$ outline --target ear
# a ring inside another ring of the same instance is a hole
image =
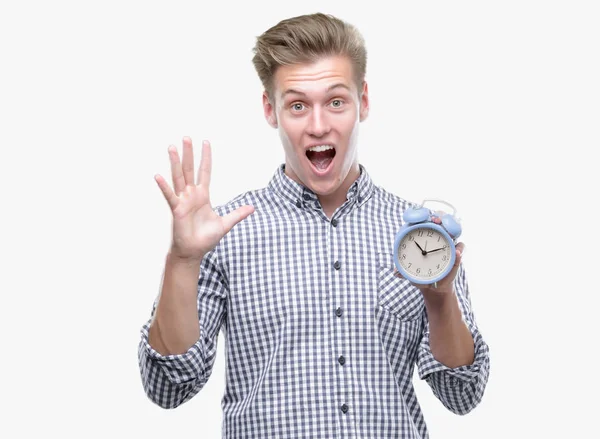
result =
[[[360,96],[360,122],[364,121],[368,116],[369,112],[369,104],[368,89],[368,85],[366,81],[363,81],[363,84],[362,93]]]
[[[272,104],[266,91],[264,91],[262,97],[264,114],[267,121],[271,127],[276,128],[278,127],[276,112],[275,111],[274,104]]]

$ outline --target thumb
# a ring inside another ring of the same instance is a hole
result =
[[[223,224],[226,234],[238,223],[246,218],[254,212],[254,206],[247,205],[237,208],[237,209],[222,217]]]

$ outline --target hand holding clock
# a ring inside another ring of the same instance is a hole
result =
[[[423,292],[436,291],[435,296],[448,291],[452,292],[454,279],[461,261],[461,255],[464,250],[464,244],[460,243],[456,244],[452,237],[446,231],[447,222],[445,223],[442,215],[430,215],[429,220],[429,226],[422,216],[416,218],[408,216],[407,227],[397,235],[395,246],[396,267],[400,275],[408,280]],[[429,241],[433,241],[436,248],[427,251]],[[460,232],[453,231],[459,236]],[[414,221],[414,226],[410,224]]]
[[[410,284],[418,288],[423,296],[429,330],[429,345],[435,360],[451,368],[474,364],[474,340],[470,331],[463,320],[462,313],[454,286],[456,276],[460,267],[465,247],[464,243],[455,241],[461,234],[462,228],[454,216],[440,212],[433,212],[423,207],[424,202],[419,206],[405,210],[403,217],[405,223],[397,234],[394,243],[394,264],[399,275],[408,280]],[[427,251],[428,241],[433,241],[434,250]],[[426,240],[423,246],[416,241],[421,238]],[[415,241],[416,246],[409,241]]]

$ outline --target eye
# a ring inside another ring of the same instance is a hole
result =
[[[331,102],[332,107],[337,108],[341,108],[342,104],[343,106],[343,101],[339,99],[336,99]]]
[[[294,111],[302,111],[302,110],[304,107],[305,106],[301,103],[295,103],[291,106]]]

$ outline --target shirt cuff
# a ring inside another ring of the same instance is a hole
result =
[[[487,358],[487,347],[479,331],[475,325],[471,323],[466,323],[472,335],[474,343],[474,360],[472,364],[451,368],[436,360],[432,354],[429,342],[429,330],[425,332],[419,348],[418,370],[420,378],[424,379],[431,374],[437,372],[444,372],[444,380],[448,380],[451,386],[456,385],[456,379],[463,381],[470,381],[478,376],[481,368]]]
[[[141,331],[142,343],[148,358],[162,369],[170,381],[175,384],[181,384],[193,381],[201,377],[204,367],[204,352],[202,344],[202,340],[205,334],[203,328],[200,328],[200,335],[198,340],[184,353],[178,354],[162,355],[149,344],[148,333],[150,321],[142,327]]]

